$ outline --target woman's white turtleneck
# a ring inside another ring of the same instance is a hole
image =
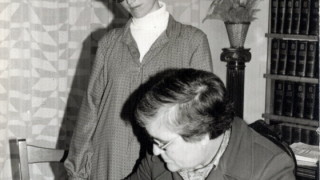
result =
[[[152,12],[141,18],[132,18],[132,22],[130,26],[131,32],[137,44],[140,54],[140,62],[141,62],[143,58],[148,51],[152,45],[161,34],[162,32],[166,30],[168,23],[169,18],[169,14],[166,9],[166,4],[160,1],[159,0],[160,7],[161,8],[157,10],[153,12]]]

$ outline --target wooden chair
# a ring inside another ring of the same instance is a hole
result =
[[[250,127],[257,132],[268,139],[274,143],[284,151],[293,159],[295,167],[294,170],[295,176],[296,174],[297,168],[297,164],[294,152],[292,150],[288,144],[278,136],[278,134],[272,130],[270,126],[267,124],[266,124],[264,120],[258,120],[248,125]]]
[[[66,159],[68,152],[67,150],[57,149],[51,149],[47,148],[28,145],[27,144],[25,139],[18,139],[19,156],[20,166],[20,176],[21,180],[28,180],[30,179],[29,172],[29,164],[35,163],[54,162],[60,162],[62,163]]]

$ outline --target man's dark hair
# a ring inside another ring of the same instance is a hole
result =
[[[190,69],[170,69],[165,72],[163,77],[157,82],[143,95],[141,100],[138,103],[135,115],[137,121],[140,126],[144,127],[149,123],[155,121],[163,121],[159,123],[164,124],[174,132],[180,135],[185,141],[192,142],[200,140],[205,134],[209,134],[212,140],[222,134],[225,130],[229,129],[234,117],[233,105],[228,100],[226,89],[219,77],[212,73],[200,70]]]

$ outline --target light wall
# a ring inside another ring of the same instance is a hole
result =
[[[264,112],[265,100],[265,85],[266,81],[263,77],[266,71],[267,47],[267,38],[264,37],[268,30],[268,11],[269,1],[261,1],[257,8],[262,9],[257,14],[257,19],[251,23],[249,29],[244,47],[249,48],[252,56],[251,61],[246,64],[245,74],[244,107],[244,119],[249,123],[262,118],[262,113]],[[222,78],[225,83],[226,80],[226,64],[227,63],[220,61],[220,55],[222,51],[222,48],[226,48],[230,47],[224,23],[218,20],[207,20],[203,23],[201,23],[200,27],[207,35],[209,40],[213,61],[213,71]],[[201,6],[201,18],[203,19],[206,14],[206,10],[209,6],[211,1],[202,1]]]

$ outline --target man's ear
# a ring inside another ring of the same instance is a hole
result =
[[[201,140],[201,144],[203,145],[207,145],[210,141],[210,137],[209,134],[206,134],[206,136],[205,134]]]

